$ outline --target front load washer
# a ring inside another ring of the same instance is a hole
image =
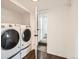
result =
[[[28,54],[31,50],[31,27],[30,26],[22,25],[21,26],[21,50],[22,48],[21,54],[21,58],[22,58]]]
[[[21,59],[21,57],[20,53],[18,53],[20,50],[20,26],[19,25],[11,24],[1,24],[1,59]]]

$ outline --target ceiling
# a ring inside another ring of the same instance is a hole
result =
[[[50,9],[58,7],[66,7],[64,6],[68,7],[66,6],[71,6],[71,4],[72,0],[38,0],[38,4],[37,2],[33,2],[32,0],[11,0],[10,1],[15,2],[21,5],[26,9],[27,9],[32,12],[35,12],[35,8],[38,7],[39,10],[48,9]],[[7,3],[8,5],[7,1],[8,1],[10,0],[2,0],[3,1],[5,1],[5,5]],[[1,3],[2,3],[3,2],[1,2]]]
[[[50,9],[54,8],[59,7],[71,6],[71,0],[39,0],[38,5],[38,9],[41,10],[46,9]]]
[[[31,12],[35,12],[35,8],[37,7],[37,2],[33,2],[32,0],[12,0],[20,4],[31,11]]]
[[[14,10],[18,9],[16,10],[20,12],[23,13],[25,13],[25,9],[27,11],[28,9],[29,12],[33,12],[34,14],[35,10],[36,6],[37,6],[37,2],[34,2],[30,0],[1,0],[1,7],[9,8],[13,10]],[[17,5],[19,6],[14,6]],[[17,8],[20,7],[22,8]],[[24,9],[24,10],[23,11],[23,9]],[[21,10],[22,11],[20,11],[20,10]]]

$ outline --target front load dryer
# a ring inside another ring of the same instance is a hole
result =
[[[1,24],[1,59],[20,59],[21,57],[19,52],[20,50],[20,26],[19,25],[11,24]]]
[[[21,51],[22,49],[21,54],[21,58],[22,58],[28,54],[31,50],[31,27],[30,26],[22,25],[21,26]]]

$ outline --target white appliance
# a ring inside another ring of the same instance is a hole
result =
[[[20,50],[20,26],[15,24],[1,24],[1,59],[21,59],[21,56],[19,52]]]
[[[21,26],[21,51],[22,49],[21,54],[21,59],[28,54],[31,50],[31,27],[30,26],[22,25]]]

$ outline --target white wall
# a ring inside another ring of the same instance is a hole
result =
[[[1,22],[4,23],[9,23],[20,24],[24,24],[28,25],[28,21],[30,20],[30,15],[28,14],[22,14],[13,10],[12,10],[5,8],[1,8]]]
[[[78,52],[77,47],[78,49],[77,43],[78,45],[78,39],[77,34],[78,36],[78,29],[77,31],[78,26],[77,28],[78,24],[78,18],[77,20],[78,15],[77,12],[78,14],[77,10],[78,6],[77,8],[77,0],[72,0],[71,4],[72,2],[72,5],[69,12],[70,12],[70,22],[72,23],[70,28],[71,34],[72,35],[71,38],[70,42],[71,42],[69,46],[68,44],[69,47],[67,55],[69,58],[70,59],[78,59],[78,55],[77,54]],[[71,30],[72,30],[72,31],[71,32]]]
[[[4,23],[21,23],[21,19],[22,19],[20,15],[19,14],[19,13],[13,11],[3,8],[1,8],[1,22]]]
[[[47,42],[48,46],[47,47],[47,51],[48,53],[60,56],[65,57],[69,59],[77,59],[77,45],[76,47],[77,43],[77,36],[76,38],[77,34],[77,11],[76,13],[77,9],[76,6],[77,8],[77,6],[75,1],[73,0],[72,7],[71,5],[62,7],[63,6],[59,7],[53,8],[48,11],[48,37]]]
[[[67,35],[68,37],[68,29],[67,25],[68,27],[68,22],[69,20],[67,16],[68,14],[67,15],[68,11],[67,8],[57,8],[53,9],[49,11],[48,12],[48,40],[47,38],[48,48],[47,46],[48,51],[47,49],[48,53],[49,53],[60,56],[65,57],[66,57],[66,44],[65,46],[66,42],[67,38],[68,39]]]

